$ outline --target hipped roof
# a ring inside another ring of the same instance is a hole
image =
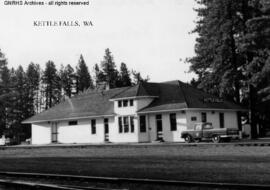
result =
[[[171,82],[157,83],[153,83],[143,82],[137,85],[130,87],[126,87],[100,91],[96,91],[88,92],[66,100],[51,108],[24,121],[23,123],[33,123],[45,121],[69,120],[79,118],[84,118],[106,116],[114,115],[114,105],[112,100],[131,98],[139,98],[152,97],[153,101],[150,105],[138,111],[138,113],[142,113],[174,110],[187,109],[206,109],[243,110],[244,108],[232,102],[226,101],[212,101],[218,99],[213,96],[194,88],[189,85],[179,81],[169,81]],[[209,99],[210,101],[204,101]]]

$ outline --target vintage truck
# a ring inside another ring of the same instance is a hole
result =
[[[182,132],[181,134],[181,138],[184,138],[187,143],[195,142],[199,142],[205,140],[211,140],[216,143],[218,143],[222,141],[226,141],[227,142],[231,140],[232,139],[238,139],[239,137],[239,133],[238,129],[230,128],[214,128],[212,125],[212,123],[206,122],[202,123],[196,123],[193,130],[187,130]]]

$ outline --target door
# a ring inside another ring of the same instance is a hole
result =
[[[158,114],[160,115],[156,115],[156,121],[157,135],[157,140],[163,140],[163,135],[162,130],[163,132],[162,123],[162,115]]]
[[[58,141],[58,131],[57,122],[52,122],[51,127],[51,137],[52,143],[57,143]]]
[[[108,118],[105,118],[104,121],[104,132],[105,142],[108,142],[109,140],[109,122]]]

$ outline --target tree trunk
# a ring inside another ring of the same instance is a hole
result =
[[[249,92],[250,96],[249,101],[250,117],[251,131],[251,137],[252,139],[256,139],[258,135],[257,134],[257,122],[255,106],[256,98],[256,94],[253,86],[250,83],[249,88]]]

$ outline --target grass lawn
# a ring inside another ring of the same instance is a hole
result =
[[[249,183],[270,184],[270,147],[251,147],[217,146],[204,146],[190,147],[165,144],[161,146],[141,145],[122,145],[104,146],[72,147],[68,148],[58,147],[23,149],[24,148],[12,149],[0,149],[0,171],[9,171],[32,172],[69,174],[99,176],[122,177],[148,178],[165,179],[188,180],[218,182],[230,182]]]

